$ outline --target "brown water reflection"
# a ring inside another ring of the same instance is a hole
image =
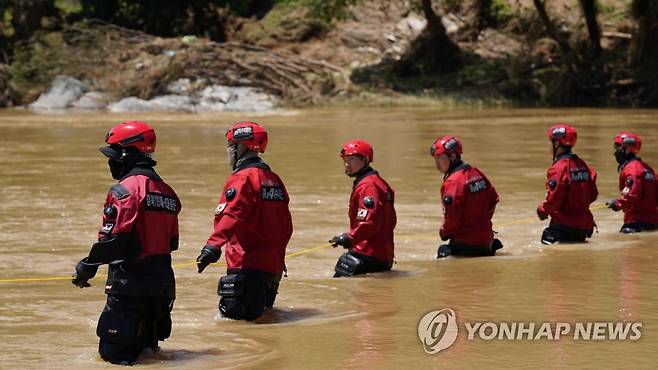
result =
[[[271,133],[265,158],[286,182],[290,193],[295,230],[289,249],[293,252],[321,245],[348,226],[346,212],[351,182],[342,172],[337,152],[344,140],[361,136],[375,147],[375,166],[397,191],[396,265],[393,272],[361,278],[334,280],[331,272],[340,251],[324,248],[287,260],[291,276],[283,282],[276,309],[256,323],[216,321],[216,280],[222,270],[218,265],[199,276],[190,264],[176,268],[178,289],[172,337],[162,345],[162,352],[144,357],[141,367],[207,369],[230,367],[305,368],[437,368],[578,367],[653,368],[656,361],[658,313],[658,233],[635,236],[617,234],[622,216],[603,209],[594,212],[600,230],[587,245],[542,247],[538,241],[544,222],[534,221],[536,204],[544,197],[543,182],[550,159],[544,137],[546,128],[557,121],[569,121],[580,131],[576,152],[599,171],[600,203],[616,195],[617,174],[612,151],[612,139],[620,128],[637,131],[644,138],[643,158],[658,168],[658,111],[575,110],[514,110],[446,111],[405,109],[316,110],[254,117],[227,115],[38,115],[14,111],[0,112],[0,279],[68,275],[95,237],[105,192],[113,182],[98,150],[107,129],[125,118],[145,119],[155,127],[158,135],[157,170],[176,189],[184,205],[181,217],[181,246],[174,259],[179,265],[193,260],[210,232],[212,211],[228,171],[222,134],[230,122],[247,117],[263,123]],[[95,324],[103,304],[102,279],[94,279],[92,288],[81,291],[65,280],[45,282],[0,283],[0,368],[109,368],[96,356]],[[442,180],[427,152],[434,137],[448,132],[463,138],[465,160],[485,171],[502,197],[493,222],[506,248],[495,258],[434,260],[441,214],[438,191]],[[436,355],[425,355],[415,330],[424,313],[448,307],[454,309],[460,322],[566,322],[643,321],[642,339],[632,342],[600,341],[468,341],[462,324],[456,344]]]

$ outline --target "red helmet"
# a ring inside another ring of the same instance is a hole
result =
[[[550,139],[554,141],[558,141],[561,145],[571,147],[575,146],[577,139],[577,133],[575,129],[570,125],[565,123],[561,123],[554,125],[547,130],[547,135]]]
[[[109,158],[119,159],[125,155],[121,150],[122,149],[131,147],[148,156],[155,151],[156,143],[156,137],[154,129],[144,122],[138,121],[126,121],[109,130],[104,141],[111,146],[100,148],[100,151]]]
[[[342,148],[340,152],[341,157],[353,155],[359,155],[368,159],[371,163],[374,159],[374,152],[372,146],[364,140],[352,140],[345,143]]]
[[[461,141],[456,137],[447,135],[436,139],[432,145],[430,149],[430,153],[433,157],[437,157],[444,153],[449,155],[453,153],[461,155],[463,151]]]
[[[236,123],[227,131],[226,136],[228,142],[236,144],[243,144],[248,150],[256,152],[264,153],[266,149],[268,141],[268,135],[266,130],[260,125],[258,123],[245,121],[247,122],[242,122]]]
[[[640,151],[641,145],[641,140],[639,136],[629,132],[621,132],[615,137],[614,141],[616,146],[623,148],[628,148],[630,153],[636,153]]]

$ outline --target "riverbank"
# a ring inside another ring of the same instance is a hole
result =
[[[40,111],[69,109],[120,112],[175,112],[266,111],[307,106],[359,105],[502,106],[573,106],[658,107],[658,72],[640,74],[628,58],[637,30],[626,1],[599,1],[600,49],[596,55],[589,51],[586,21],[577,2],[552,1],[546,10],[551,16],[551,23],[559,26],[557,36],[547,32],[532,1],[492,1],[487,15],[480,23],[473,21],[473,8],[456,2],[435,3],[434,10],[439,14],[446,33],[459,50],[460,67],[450,70],[429,69],[443,54],[427,55],[427,18],[418,3],[403,1],[368,1],[362,0],[347,8],[340,18],[320,20],[296,2],[278,2],[260,18],[231,18],[227,23],[226,42],[218,42],[199,36],[160,37],[97,20],[68,21],[38,32],[14,48],[10,65],[0,65],[0,106],[22,105]],[[569,47],[560,44],[566,39]]]

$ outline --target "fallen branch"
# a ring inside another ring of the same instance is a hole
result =
[[[602,33],[602,37],[611,38],[632,39],[632,35],[628,33],[617,32],[609,31],[605,31],[603,32]]]

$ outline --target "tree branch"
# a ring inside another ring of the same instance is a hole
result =
[[[571,48],[567,41],[560,37],[559,33],[547,14],[543,0],[532,0],[539,14],[541,19],[548,31],[549,35],[556,41],[557,41],[561,48],[565,53],[571,53]]]
[[[590,45],[595,56],[598,56],[601,52],[601,45],[600,40],[601,34],[599,25],[597,21],[597,8],[594,0],[580,0],[583,10],[584,16],[586,20],[590,42]]]

